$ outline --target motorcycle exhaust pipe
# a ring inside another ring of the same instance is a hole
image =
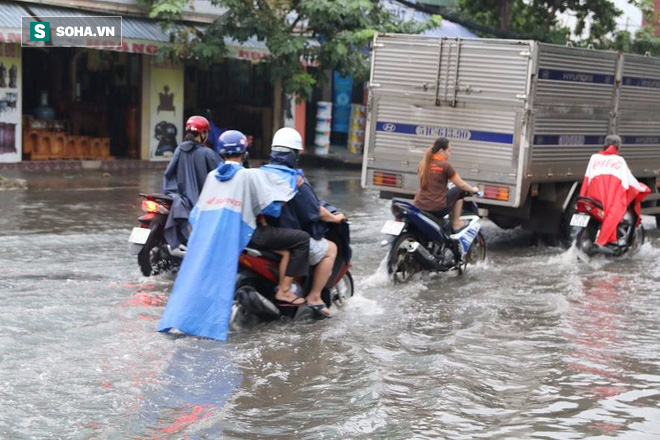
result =
[[[430,253],[427,249],[418,242],[411,242],[413,243],[408,243],[406,247],[408,252],[412,255],[414,259],[428,269],[437,270],[441,270],[442,268],[440,264],[436,260]]]

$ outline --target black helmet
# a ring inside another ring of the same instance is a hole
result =
[[[614,146],[618,148],[620,148],[622,141],[621,137],[617,135],[611,134],[607,136],[606,137],[604,141],[604,148],[606,149],[610,146]]]

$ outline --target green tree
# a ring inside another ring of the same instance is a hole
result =
[[[567,14],[575,18],[576,22],[574,32],[578,42],[598,44],[608,39],[616,29],[616,18],[622,14],[611,0],[459,0],[458,9],[462,15],[484,25],[547,42],[562,43],[571,39],[571,30],[559,24],[560,14]],[[628,0],[632,5],[649,0]]]
[[[271,55],[265,61],[272,78],[281,81],[285,92],[307,98],[311,96],[314,85],[325,78],[323,69],[338,70],[342,75],[351,74],[359,81],[367,78],[369,70],[368,46],[376,32],[417,33],[440,24],[441,16],[435,16],[423,24],[407,21],[388,11],[379,0],[212,0],[212,4],[226,8],[226,13],[205,29],[174,23],[180,19],[188,0],[142,0],[150,12],[150,16],[163,21],[173,32],[173,55],[186,58],[193,57],[207,61],[221,58],[226,53],[225,38],[229,37],[241,43],[253,38],[265,42]],[[304,64],[318,68],[306,69]]]
[[[611,39],[604,41],[598,48],[611,49],[641,54],[649,54],[655,56],[660,56],[660,37],[654,34],[654,29],[649,25],[638,30],[634,35],[627,30],[620,31],[614,34]],[[636,0],[631,2],[641,9],[644,18],[647,23],[653,23],[654,5],[652,0]]]

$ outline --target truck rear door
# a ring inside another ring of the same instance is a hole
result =
[[[522,168],[526,105],[529,92],[533,42],[520,41],[444,39],[414,35],[385,34],[375,37],[372,59],[368,121],[362,180],[363,186],[404,194],[413,194],[418,188],[417,168],[425,150],[440,136],[449,138],[453,147],[451,162],[463,178],[486,189],[487,203],[514,206],[519,202],[520,177]]]

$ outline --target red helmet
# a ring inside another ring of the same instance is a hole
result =
[[[195,132],[210,131],[210,126],[209,121],[205,118],[201,116],[191,116],[186,123],[186,130]]]

